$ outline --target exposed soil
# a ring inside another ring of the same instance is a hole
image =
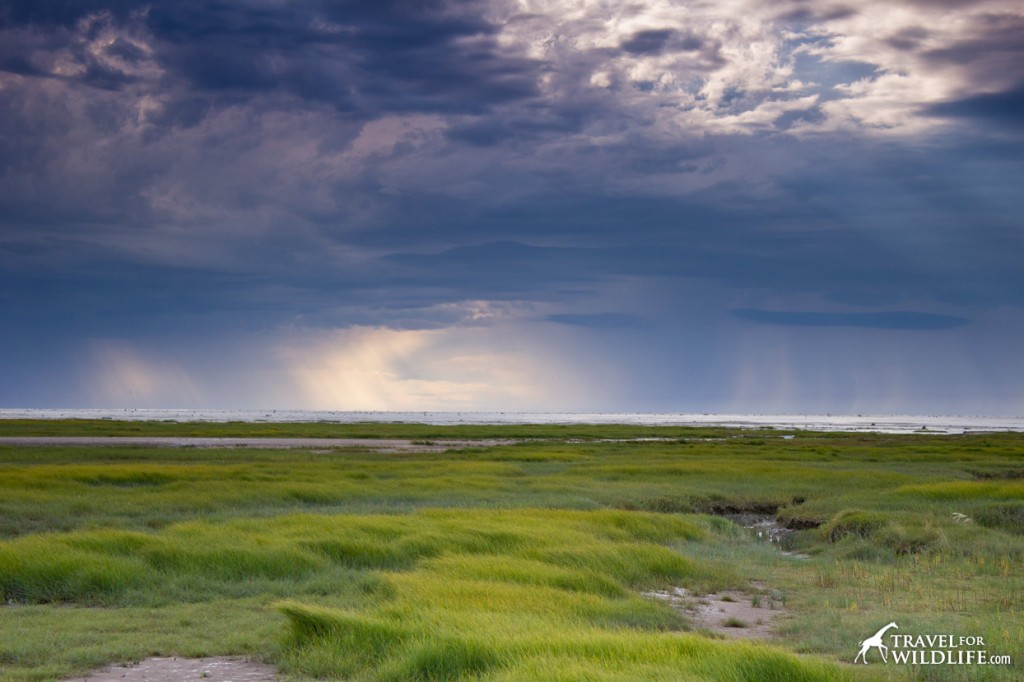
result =
[[[705,630],[725,637],[739,639],[771,639],[774,635],[775,620],[785,613],[780,602],[770,594],[753,596],[737,591],[723,591],[718,593],[699,596],[684,588],[676,587],[669,590],[643,593],[647,596],[666,601],[682,614],[697,630]]]
[[[89,673],[86,677],[69,680],[66,682],[129,682],[145,680],[147,682],[182,682],[194,680],[205,680],[209,682],[274,682],[279,679],[274,666],[253,662],[239,657],[209,657],[196,659],[182,658],[151,658],[135,663],[111,666]]]

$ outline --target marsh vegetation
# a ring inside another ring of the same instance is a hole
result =
[[[513,445],[434,453],[378,453],[358,449],[306,450],[0,447],[0,680],[57,680],[103,664],[155,655],[249,655],[278,665],[292,679],[417,680],[936,680],[1017,680],[1024,649],[1024,439],[1021,435],[901,436],[755,432],[593,426],[555,434],[538,427],[434,427],[357,425],[368,437],[528,439]],[[1011,655],[1012,666],[851,666],[858,642],[892,619],[906,632],[949,632],[984,637],[992,653]],[[697,595],[725,591],[785,610],[768,642],[730,641],[701,630],[680,611],[643,593],[679,588]],[[55,423],[45,435],[106,435],[140,427],[149,435],[255,435],[237,426]],[[806,559],[788,555],[721,515],[741,513],[770,514],[795,531],[786,539]],[[357,437],[326,425],[255,425],[265,435]],[[0,432],[33,435],[29,424],[0,425]],[[645,437],[655,441],[601,440]]]

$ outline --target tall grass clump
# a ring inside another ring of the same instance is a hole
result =
[[[820,534],[830,542],[845,547],[844,555],[848,558],[883,558],[887,553],[891,555],[906,555],[948,547],[948,536],[926,516],[903,513],[888,513],[860,510],[844,510],[836,515],[819,530]]]
[[[1005,531],[1017,535],[1024,535],[1024,501],[1013,501],[1015,502],[991,503],[979,506],[973,512],[973,519],[979,524],[986,527]]]
[[[137,558],[118,556],[108,556],[60,545],[45,538],[28,538],[21,541],[0,546],[0,602],[13,603],[44,603],[77,601],[95,604],[115,603],[127,590],[153,585],[153,577],[144,561]]]
[[[289,633],[286,642],[290,660],[301,661],[302,670],[307,674],[323,677],[347,678],[384,665],[394,647],[402,646],[409,637],[409,631],[398,624],[338,610],[331,610],[298,603],[282,603],[278,609],[288,617]]]
[[[627,589],[687,580],[702,574],[693,562],[650,540],[684,541],[701,533],[697,527],[678,518],[643,513],[627,523],[620,511],[577,512],[536,510],[502,511],[425,511],[416,514],[393,516],[340,516],[292,515],[259,520],[236,520],[219,523],[196,521],[172,525],[158,531],[95,530],[45,534],[0,542],[0,597],[16,603],[70,602],[83,604],[134,603],[148,593],[150,601],[187,601],[263,591],[282,593],[356,571],[409,571],[428,564],[451,574],[617,596]]]
[[[889,517],[882,513],[859,510],[845,510],[835,515],[821,530],[824,536],[831,542],[835,543],[847,537],[864,538],[869,538],[885,527],[889,522]]]
[[[770,648],[714,643],[697,636],[657,634],[687,628],[682,616],[664,604],[638,595],[641,588],[696,584],[710,579],[713,569],[655,542],[683,542],[706,534],[685,519],[648,513],[521,510],[498,512],[431,511],[405,518],[404,534],[394,539],[397,544],[418,537],[421,549],[432,542],[436,552],[383,574],[390,587],[382,597],[360,613],[293,601],[279,606],[291,625],[284,649],[289,667],[299,674],[368,680],[463,680],[506,679],[542,668],[605,667],[604,679],[678,678],[681,670],[696,679],[747,680],[842,679],[841,671]]]
[[[741,682],[816,682],[852,679],[841,668],[816,660],[798,657],[770,646],[710,640],[697,635],[667,634],[640,630],[608,628],[578,620],[537,616],[530,604],[523,604],[521,618],[476,620],[472,628],[420,622],[407,618],[400,625],[394,616],[368,620],[346,612],[286,603],[281,608],[292,624],[287,647],[287,661],[295,670],[308,675],[361,680],[398,681],[568,679],[632,681],[670,679]]]

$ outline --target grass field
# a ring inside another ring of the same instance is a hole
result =
[[[792,433],[637,427],[434,427],[403,425],[106,423],[102,422],[0,422],[0,435],[184,435],[528,439],[515,445],[434,453],[383,454],[366,450],[288,450],[5,447],[0,457],[0,680],[57,680],[107,663],[160,655],[246,654],[278,665],[291,679],[426,680],[1017,680],[1024,671],[1024,435],[911,436]],[[641,593],[670,586],[702,593],[730,589],[783,608],[776,637],[767,643],[740,643],[697,630],[671,607]],[[869,666],[851,664],[861,641],[892,620],[907,634],[946,633],[983,637],[989,654],[1010,655],[1011,665],[911,666],[882,663],[874,651]],[[798,530],[790,541],[805,558],[784,554],[720,515],[741,510],[772,514]],[[603,441],[639,437],[665,438],[654,442]]]

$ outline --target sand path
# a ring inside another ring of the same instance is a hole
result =
[[[135,663],[123,665],[115,665],[91,672],[86,677],[70,679],[66,682],[128,682],[145,680],[149,682],[185,682],[189,680],[204,680],[208,682],[273,682],[278,680],[275,667],[250,661],[236,657],[210,657],[199,659],[177,658],[151,658]]]

